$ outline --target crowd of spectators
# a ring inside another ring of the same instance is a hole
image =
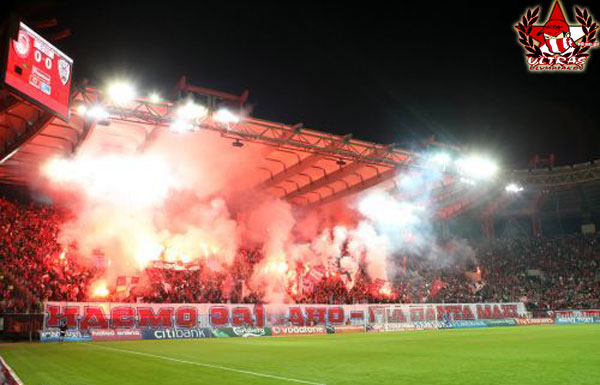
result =
[[[495,302],[523,302],[531,309],[594,308],[600,307],[600,234],[594,234],[574,234],[550,237],[535,237],[515,239],[489,239],[479,242],[473,242],[474,256],[470,256],[465,260],[441,266],[439,260],[412,256],[408,257],[408,271],[397,276],[395,282],[395,301],[409,303],[418,302],[444,303]]]
[[[398,303],[508,302],[523,301],[531,308],[546,309],[600,307],[600,234],[575,234],[563,236],[516,239],[493,239],[482,241],[471,247],[472,253],[461,260],[441,263],[440,259],[408,254],[395,257],[394,275],[389,282],[369,279],[364,266],[352,277],[342,272],[326,272],[319,280],[308,285],[299,278],[290,283],[287,296],[298,303],[328,303],[332,304],[393,302]],[[49,206],[21,205],[0,198],[0,312],[38,312],[42,300],[73,301],[94,300],[90,287],[102,272],[97,269],[78,265],[74,258],[66,257],[57,240],[58,230],[64,215]],[[265,292],[248,290],[252,272],[263,257],[259,247],[240,250],[229,272],[215,271],[202,263],[183,269],[147,268],[135,282],[124,291],[112,291],[102,300],[121,301],[210,303],[235,302],[258,303],[264,300]]]
[[[223,284],[226,278],[225,273],[217,273],[213,272],[209,269],[203,267],[197,270],[178,270],[156,269],[147,269],[146,274],[150,281],[150,286],[141,286],[137,291],[135,288],[129,298],[135,298],[143,302],[192,303],[217,303],[226,302],[229,297],[226,289]]]
[[[490,240],[478,248],[477,254],[484,268],[483,277],[486,283],[482,290],[482,294],[487,301],[521,300],[531,307],[552,309],[565,308],[587,308],[600,306],[600,234],[573,234],[564,236],[521,239],[500,239]]]
[[[71,301],[84,300],[88,284],[93,272],[87,269],[82,269],[73,261],[64,257],[57,241],[59,226],[62,220],[61,214],[49,206],[25,205],[16,204],[0,198],[0,285],[2,289],[0,305],[0,311],[11,311],[15,312],[34,311],[40,309],[40,301],[46,298]]]

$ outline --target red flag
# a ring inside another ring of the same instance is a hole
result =
[[[406,274],[407,268],[407,258],[405,254],[403,257],[403,274]]]
[[[465,276],[471,280],[475,282],[479,282],[482,280],[481,277],[481,270],[478,266],[476,270],[477,271],[465,272]]]
[[[437,278],[433,281],[432,286],[432,287],[430,291],[430,296],[433,297],[443,288],[448,284],[442,280],[438,278]]]
[[[127,280],[126,276],[118,276],[116,283],[117,286],[125,286],[127,281]]]
[[[311,280],[314,284],[318,284],[323,278],[326,275],[320,270],[323,270],[319,267],[313,269],[308,273],[307,278]]]
[[[310,270],[303,279],[303,283],[304,289],[308,291],[313,290],[314,286],[316,286],[325,276],[324,271],[323,273],[323,268],[319,266]]]
[[[371,295],[376,296],[378,296],[386,283],[386,281],[378,278],[373,282],[371,284]]]

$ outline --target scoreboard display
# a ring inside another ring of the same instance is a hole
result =
[[[23,23],[19,22],[17,37],[9,35],[6,44],[4,75],[4,83],[12,90],[39,106],[65,119],[69,119],[70,91],[72,76],[73,60],[59,50]]]

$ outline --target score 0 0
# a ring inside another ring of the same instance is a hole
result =
[[[46,56],[47,57],[43,58],[42,55],[41,51],[37,50],[35,50],[34,53],[34,57],[35,61],[39,63],[44,59],[45,65],[45,66],[49,71],[52,67],[52,60],[51,58]]]

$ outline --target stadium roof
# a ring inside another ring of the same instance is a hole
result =
[[[257,166],[256,185],[278,197],[299,205],[310,205],[330,202],[376,185],[393,177],[401,168],[410,166],[416,155],[408,151],[398,149],[391,145],[384,145],[352,139],[351,135],[340,136],[304,128],[301,124],[289,125],[248,117],[234,126],[208,122],[201,124],[201,129],[208,131],[214,136],[233,144],[232,151],[244,151],[244,147],[259,147],[263,158]],[[3,100],[0,111],[0,125],[3,129],[0,135],[0,181],[5,184],[24,185],[37,171],[42,162],[52,156],[73,154],[85,140],[101,141],[105,146],[141,149],[154,139],[154,131],[168,128],[176,104],[169,102],[152,103],[148,100],[138,99],[126,106],[109,104],[105,107],[110,116],[106,119],[90,120],[77,111],[80,104],[95,105],[102,98],[98,90],[90,87],[82,87],[76,92],[73,99],[70,122],[66,122],[43,111],[31,104],[8,94]],[[185,85],[181,89],[190,92],[202,92],[202,96],[208,97],[207,105],[232,101],[236,96],[216,91]]]
[[[404,169],[417,166],[419,154],[392,146],[353,139],[351,135],[339,136],[305,128],[300,124],[285,124],[247,117],[235,125],[204,121],[199,128],[215,137],[232,144],[232,151],[258,150],[261,156],[254,178],[255,185],[296,205],[313,206],[328,203],[376,186],[391,192],[396,191],[394,176]],[[125,146],[133,150],[140,149],[152,142],[158,132],[169,127],[177,104],[170,102],[153,102],[148,99],[138,99],[126,105],[116,105],[104,100],[101,92],[93,87],[81,86],[74,92],[70,121],[66,122],[6,92],[0,100],[0,184],[25,186],[38,171],[41,163],[52,156],[73,154],[85,141],[101,141],[106,147]],[[499,182],[473,188],[451,177],[445,178],[433,189],[432,197],[440,218],[447,219],[463,215],[482,218],[492,215],[529,215],[540,210],[551,210],[549,196],[555,197],[553,205],[559,204],[565,214],[600,212],[600,166],[598,162],[584,164],[548,169],[520,170],[504,173]],[[186,84],[184,77],[178,86],[179,96],[191,93],[209,107],[215,108],[221,105],[241,107],[249,94],[235,95]],[[109,115],[107,119],[90,120],[77,108],[81,105],[92,106],[101,101]],[[527,188],[523,193],[510,195],[505,192],[502,183],[513,181]]]
[[[31,175],[36,172],[40,163],[52,156],[72,154],[88,135],[91,125],[86,123],[78,116],[72,117],[71,121],[67,122],[39,108],[8,93],[4,93],[0,98],[0,180],[3,184],[18,185],[26,185]]]

